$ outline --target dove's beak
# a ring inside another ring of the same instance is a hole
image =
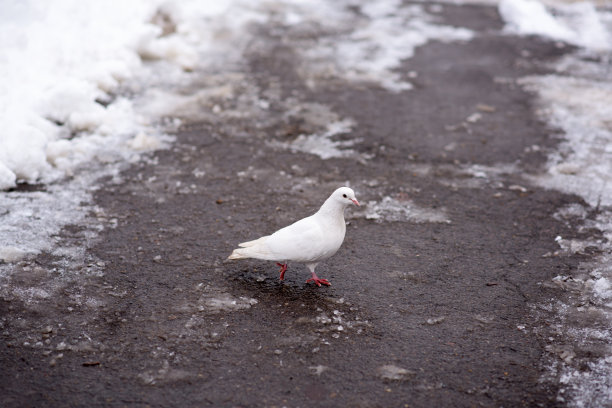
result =
[[[355,199],[351,199],[351,200],[356,206],[360,206],[359,202]]]

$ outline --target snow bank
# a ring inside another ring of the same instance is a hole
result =
[[[549,157],[548,173],[537,177],[533,180],[538,184],[572,194],[579,194],[592,206],[612,206],[612,131],[609,124],[612,117],[612,87],[611,82],[558,75],[524,78],[520,82],[529,89],[537,93],[544,108],[542,112],[545,118],[553,127],[564,131],[565,137],[558,151]]]
[[[513,33],[538,35],[594,50],[612,50],[612,36],[607,26],[610,24],[610,14],[597,11],[594,5],[586,2],[554,6],[554,13],[537,0],[500,0],[499,5],[499,13],[506,23],[506,30]]]
[[[140,61],[133,47],[143,32],[155,28],[144,23],[151,11],[136,2],[122,5],[117,2],[92,2],[64,1],[60,4],[30,1],[22,2],[2,2],[0,13],[0,47],[4,50],[0,64],[0,71],[3,81],[0,85],[0,120],[3,125],[0,134],[0,188],[5,189],[15,185],[16,180],[32,182],[53,180],[61,174],[52,164],[54,156],[48,157],[47,148],[55,151],[53,144],[64,139],[67,146],[73,144],[67,139],[82,130],[95,130],[105,124],[112,125],[113,121],[107,114],[108,109],[96,101],[109,100],[107,92],[117,87],[120,80],[127,78],[139,66]],[[135,20],[144,22],[140,24],[129,23]],[[115,12],[120,6],[125,12]]]
[[[230,31],[255,18],[246,8],[229,23],[227,10],[237,2],[215,3],[191,0],[172,5],[161,0],[95,1],[62,0],[47,2],[33,0],[0,2],[0,75],[3,79],[0,85],[0,190],[14,187],[17,182],[48,183],[73,174],[93,160],[104,162],[128,159],[144,148],[159,148],[164,140],[162,129],[155,126],[156,117],[147,114],[147,105],[155,103],[166,111],[172,111],[172,106],[162,100],[155,101],[118,97],[127,81],[131,87],[141,82],[141,89],[152,84],[160,74],[146,67],[144,61],[157,60],[169,65],[163,69],[166,83],[180,82],[185,73],[197,68],[202,53],[214,54],[229,41],[241,42],[234,36],[219,37],[219,31]]]

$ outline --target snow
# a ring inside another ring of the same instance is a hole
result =
[[[612,36],[607,25],[610,21],[609,13],[598,11],[592,3],[582,2],[571,4],[559,4],[554,7],[554,14],[539,1],[535,0],[501,0],[498,7],[501,16],[506,23],[506,30],[513,33],[538,35],[594,50],[610,50],[612,46]]]
[[[289,143],[279,142],[270,143],[274,146],[286,148],[290,150],[316,155],[325,160],[333,158],[344,157],[358,157],[360,154],[349,148],[359,141],[355,139],[341,141],[331,139],[335,136],[349,133],[354,125],[353,121],[349,119],[344,119],[327,124],[323,132],[311,134],[300,134],[296,139]]]
[[[362,212],[356,211],[353,217],[363,216],[367,219],[374,220],[377,222],[394,222],[399,221],[419,223],[444,223],[449,224],[451,222],[446,213],[445,209],[434,209],[421,207],[417,205],[410,200],[402,197],[398,199],[393,197],[385,196],[379,202],[371,201],[364,205],[366,211]]]
[[[502,0],[499,5],[499,10],[501,17],[508,23],[508,30],[522,34],[537,34],[563,40],[569,40],[572,36],[572,31],[567,27],[555,19],[546,9],[543,4],[535,0]]]
[[[521,82],[526,88],[537,92],[541,102],[545,107],[544,114],[546,119],[551,125],[564,131],[565,139],[559,151],[549,158],[549,173],[536,182],[569,193],[578,193],[592,206],[603,205],[612,206],[612,131],[609,126],[609,121],[612,116],[612,85],[606,81],[562,75],[549,75],[545,76],[524,78]]]
[[[609,329],[612,325],[612,316],[609,312],[612,293],[612,155],[612,131],[609,126],[612,115],[612,78],[608,64],[612,57],[612,12],[597,9],[592,3],[556,4],[546,6],[534,0],[502,0],[499,5],[500,14],[506,22],[506,31],[517,34],[532,34],[578,46],[577,50],[566,55],[552,66],[556,74],[523,78],[518,82],[537,96],[539,105],[538,112],[551,128],[562,130],[561,143],[557,151],[549,154],[546,172],[528,177],[534,184],[582,197],[588,206],[573,205],[560,209],[555,216],[558,220],[581,224],[580,229],[596,229],[602,232],[605,239],[588,238],[568,239],[557,237],[556,241],[564,253],[584,253],[589,247],[598,249],[600,253],[580,266],[580,271],[589,271],[586,275],[578,272],[574,276],[553,279],[554,283],[572,288],[578,295],[577,304],[563,305],[557,309],[561,322],[571,322],[562,328],[568,344],[574,343],[582,349],[602,352],[607,354],[601,359],[595,351],[593,358],[586,359],[570,350],[561,355],[561,361],[551,368],[561,383],[558,399],[573,407],[606,406],[612,404],[612,385],[610,381],[612,370],[612,336]],[[599,321],[600,316],[603,322],[600,327],[591,327],[593,321]],[[590,367],[584,370],[580,365]]]
[[[0,260],[7,262],[14,262],[24,258],[26,256],[26,252],[16,247],[12,246],[4,246],[0,248]]]
[[[3,51],[0,61],[0,120],[4,124],[0,134],[0,190],[12,188],[17,182],[46,183],[58,181],[79,171],[83,165],[102,158],[102,162],[130,160],[136,151],[161,148],[168,139],[156,120],[173,109],[172,104],[150,89],[146,99],[137,97],[162,78],[167,83],[179,83],[204,60],[202,54],[216,55],[231,42],[237,45],[229,50],[239,50],[241,26],[262,17],[247,7],[239,8],[239,1],[220,3],[188,1],[173,5],[162,0],[102,1],[57,0],[53,2],[8,0],[0,3],[0,47]],[[128,98],[121,96],[127,90],[135,94]]]
[[[603,299],[607,299],[612,297],[612,286],[609,280],[603,277],[601,277],[594,282],[593,286],[593,290],[596,296]]]
[[[63,139],[66,145],[81,145],[71,149],[74,157],[84,153],[81,138],[68,139],[72,134],[85,130],[92,131],[107,126],[102,132],[115,130],[117,117],[110,106],[106,108],[98,102],[109,99],[107,92],[116,89],[120,81],[129,77],[139,68],[140,61],[133,44],[146,32],[151,32],[155,27],[145,22],[150,11],[145,2],[82,2],[67,0],[51,3],[33,1],[19,2],[3,2],[0,11],[0,46],[4,51],[0,66],[0,74],[3,80],[0,86],[0,120],[4,124],[0,136],[0,166],[4,175],[0,188],[5,189],[14,186],[17,180],[34,183],[54,181],[69,169],[61,170],[52,165],[53,157],[48,157],[47,147]],[[125,129],[137,126],[137,119],[130,118],[122,124]],[[120,8],[125,12],[115,13]],[[73,163],[80,161],[73,157]]]

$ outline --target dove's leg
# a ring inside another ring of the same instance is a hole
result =
[[[277,265],[281,267],[280,274],[280,278],[279,278],[282,282],[284,279],[284,275],[287,269],[287,263],[281,264],[282,263],[277,263]]]
[[[321,284],[329,286],[331,286],[331,283],[326,279],[321,279],[316,275],[315,270],[317,263],[313,264],[306,264],[309,269],[312,275],[312,277],[305,282],[307,283],[314,282],[317,286],[321,287]]]

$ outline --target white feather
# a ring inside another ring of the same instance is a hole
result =
[[[353,203],[358,204],[353,191],[346,186],[338,189],[326,200],[317,213],[296,222],[277,231],[273,234],[239,244],[239,248],[234,250],[228,259],[238,259],[251,258],[276,261],[290,261],[306,263],[312,273],[318,263],[334,255],[340,247],[344,239],[346,228],[344,217],[344,208]]]

